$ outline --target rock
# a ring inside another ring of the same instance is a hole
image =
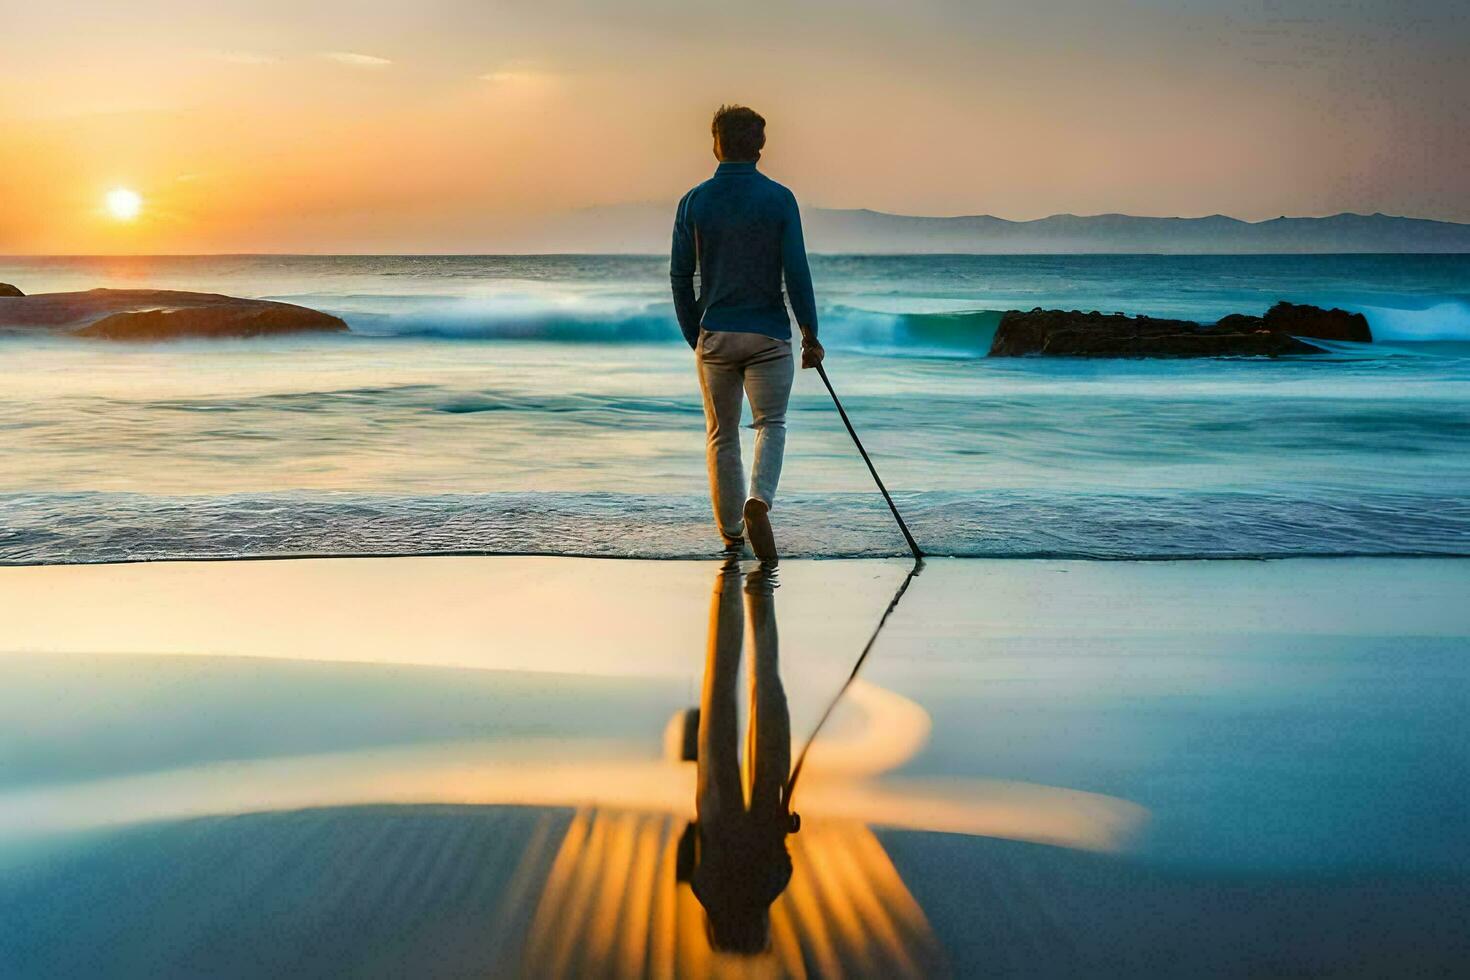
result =
[[[0,298],[17,297],[23,297],[25,294],[19,289],[13,285],[6,283],[0,283]]]
[[[1266,329],[1258,318],[1243,317],[1206,328],[1191,321],[1088,312],[1035,309],[1029,312],[1009,311],[1003,315],[989,352],[990,356],[1022,356],[1031,354],[1088,357],[1183,357],[1272,356],[1288,354],[1318,354],[1324,351],[1284,333]]]
[[[114,313],[76,331],[76,335],[103,339],[152,341],[180,338],[239,338],[307,332],[336,332],[346,330],[346,324],[334,316],[306,308],[283,304],[268,306],[263,304],[246,306],[224,305]]]
[[[1263,317],[1240,314],[1230,314],[1217,321],[1213,326],[1201,328],[1210,331],[1224,333],[1247,333],[1268,330]]]
[[[1327,310],[1311,305],[1299,305],[1282,301],[1275,304],[1263,317],[1267,329],[1294,336],[1339,341],[1372,343],[1372,334],[1366,317],[1360,313],[1352,313],[1336,308]]]
[[[240,338],[308,332],[345,332],[349,327],[338,317],[294,304],[183,291],[94,289],[89,291],[0,298],[0,329],[38,329],[111,340],[163,340],[183,338]]]

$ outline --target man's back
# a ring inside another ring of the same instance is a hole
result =
[[[720,163],[714,176],[691,190],[681,201],[675,218],[670,271],[674,303],[681,331],[695,355],[706,419],[706,451],[714,516],[727,553],[739,552],[747,535],[754,553],[765,562],[778,556],[770,519],[784,454],[787,411],[794,373],[791,331],[782,290],[783,280],[802,333],[802,365],[818,366],[824,353],[816,334],[816,311],[797,203],[790,191],[756,171],[756,163],[765,144],[765,119],[748,107],[725,105],[716,112],[711,124],[714,156]],[[744,479],[739,432],[744,402],[749,401],[756,438],[748,491]],[[701,278],[698,297],[693,287],[696,271]]]
[[[758,333],[784,340],[792,336],[782,292],[782,277],[799,325],[816,328],[815,305],[796,199],[788,189],[757,171],[755,162],[721,162],[714,176],[689,192],[680,203],[674,227],[671,273],[677,315],[686,340],[694,346],[701,326],[706,330]],[[700,277],[700,293],[696,300],[692,280],[696,270]]]

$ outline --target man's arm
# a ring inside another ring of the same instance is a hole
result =
[[[680,201],[674,224],[670,268],[670,274],[674,306],[679,325],[686,341],[692,349],[696,348],[700,329],[700,314],[693,284],[697,261],[696,233],[688,210],[692,191]]]
[[[805,248],[799,209],[794,196],[788,194],[788,213],[784,222],[782,245],[782,264],[788,300],[802,335],[802,367],[812,367],[821,361],[824,351],[817,337],[818,322],[813,286]]]

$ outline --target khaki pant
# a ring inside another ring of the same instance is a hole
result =
[[[696,352],[707,427],[707,460],[714,514],[722,537],[728,545],[744,537],[743,509],[748,496],[772,507],[784,456],[786,413],[794,375],[794,364],[791,343],[759,334],[728,331],[701,331]],[[750,482],[747,490],[742,465],[739,428],[742,411],[742,395],[750,402],[756,435]]]

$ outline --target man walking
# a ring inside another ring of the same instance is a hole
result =
[[[825,354],[818,340],[815,303],[796,199],[789,190],[755,169],[765,141],[765,119],[744,106],[721,106],[712,119],[713,151],[719,163],[714,176],[683,196],[675,218],[670,271],[675,309],[683,335],[695,352],[706,417],[708,470],[716,522],[727,551],[737,551],[747,535],[757,558],[774,561],[777,554],[769,516],[780,474],[785,442],[785,417],[794,374],[790,325],[782,285],[802,335],[802,367],[815,367]],[[756,438],[748,491],[744,479],[739,437],[742,396],[750,401]],[[700,286],[697,297],[692,280],[697,270]]]

